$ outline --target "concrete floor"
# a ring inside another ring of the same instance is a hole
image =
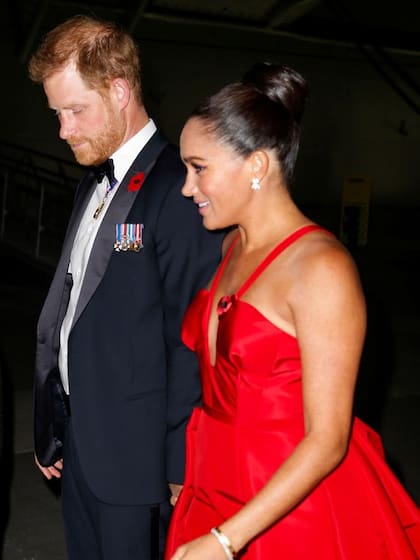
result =
[[[8,248],[0,246],[0,347],[4,400],[3,426],[5,434],[1,473],[1,526],[4,530],[2,560],[62,560],[66,559],[60,510],[59,485],[45,482],[33,463],[31,427],[31,389],[36,321],[49,283],[49,274]],[[419,412],[420,408],[420,297],[414,264],[419,261],[420,251],[418,243],[417,247],[371,248],[362,250],[355,256],[360,268],[369,307],[369,329],[357,394],[357,409],[361,416],[380,431],[391,466],[413,497],[420,503],[420,461],[418,449],[420,438]]]

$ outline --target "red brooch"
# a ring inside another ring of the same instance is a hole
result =
[[[145,177],[144,172],[139,172],[130,179],[128,186],[128,191],[131,192],[139,191],[143,183]]]
[[[233,295],[226,295],[222,297],[221,298],[218,303],[217,308],[217,312],[219,319],[230,309],[232,305],[235,298],[235,294],[231,294]]]

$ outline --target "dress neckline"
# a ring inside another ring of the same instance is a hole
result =
[[[300,227],[276,245],[261,262],[235,293],[221,297],[218,303],[217,310],[219,317],[230,309],[234,300],[238,300],[246,291],[257,278],[279,254],[292,244],[296,240],[307,233],[314,231],[327,231],[323,228],[315,223]],[[226,253],[218,269],[209,290],[209,298],[205,320],[206,324],[206,349],[207,359],[212,368],[216,367],[217,361],[217,347],[216,350],[216,357],[214,365],[211,359],[209,339],[209,332],[210,316],[215,296],[216,291],[222,275],[229,261],[235,246],[240,237],[239,233],[233,240]],[[216,333],[216,346],[217,344],[217,331]]]
[[[259,264],[251,274],[234,293],[222,297],[235,297],[236,299],[240,298],[258,277],[271,263],[277,256],[296,240],[307,233],[314,231],[326,231],[321,226],[314,224],[310,224],[297,229],[288,236],[277,244]],[[233,240],[226,253],[219,268],[218,268],[210,289],[211,299],[215,294],[222,275],[229,261],[240,235],[239,233]]]

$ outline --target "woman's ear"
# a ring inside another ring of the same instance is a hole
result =
[[[266,151],[262,150],[258,150],[253,152],[250,156],[251,171],[254,177],[259,179],[260,181],[264,178],[268,171],[269,167],[269,157]]]

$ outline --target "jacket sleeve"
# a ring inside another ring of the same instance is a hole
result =
[[[181,340],[181,325],[186,308],[197,291],[206,285],[213,274],[220,259],[223,232],[208,232],[202,224],[202,220],[193,201],[182,196],[181,191],[184,175],[182,170],[180,177],[168,191],[160,208],[156,232],[156,252],[161,279],[161,287],[164,322],[167,365],[167,384],[168,396],[167,409],[166,466],[168,482],[182,483],[184,474],[185,454],[185,428],[194,406],[199,405],[201,392],[198,365],[196,355],[185,347]]]

